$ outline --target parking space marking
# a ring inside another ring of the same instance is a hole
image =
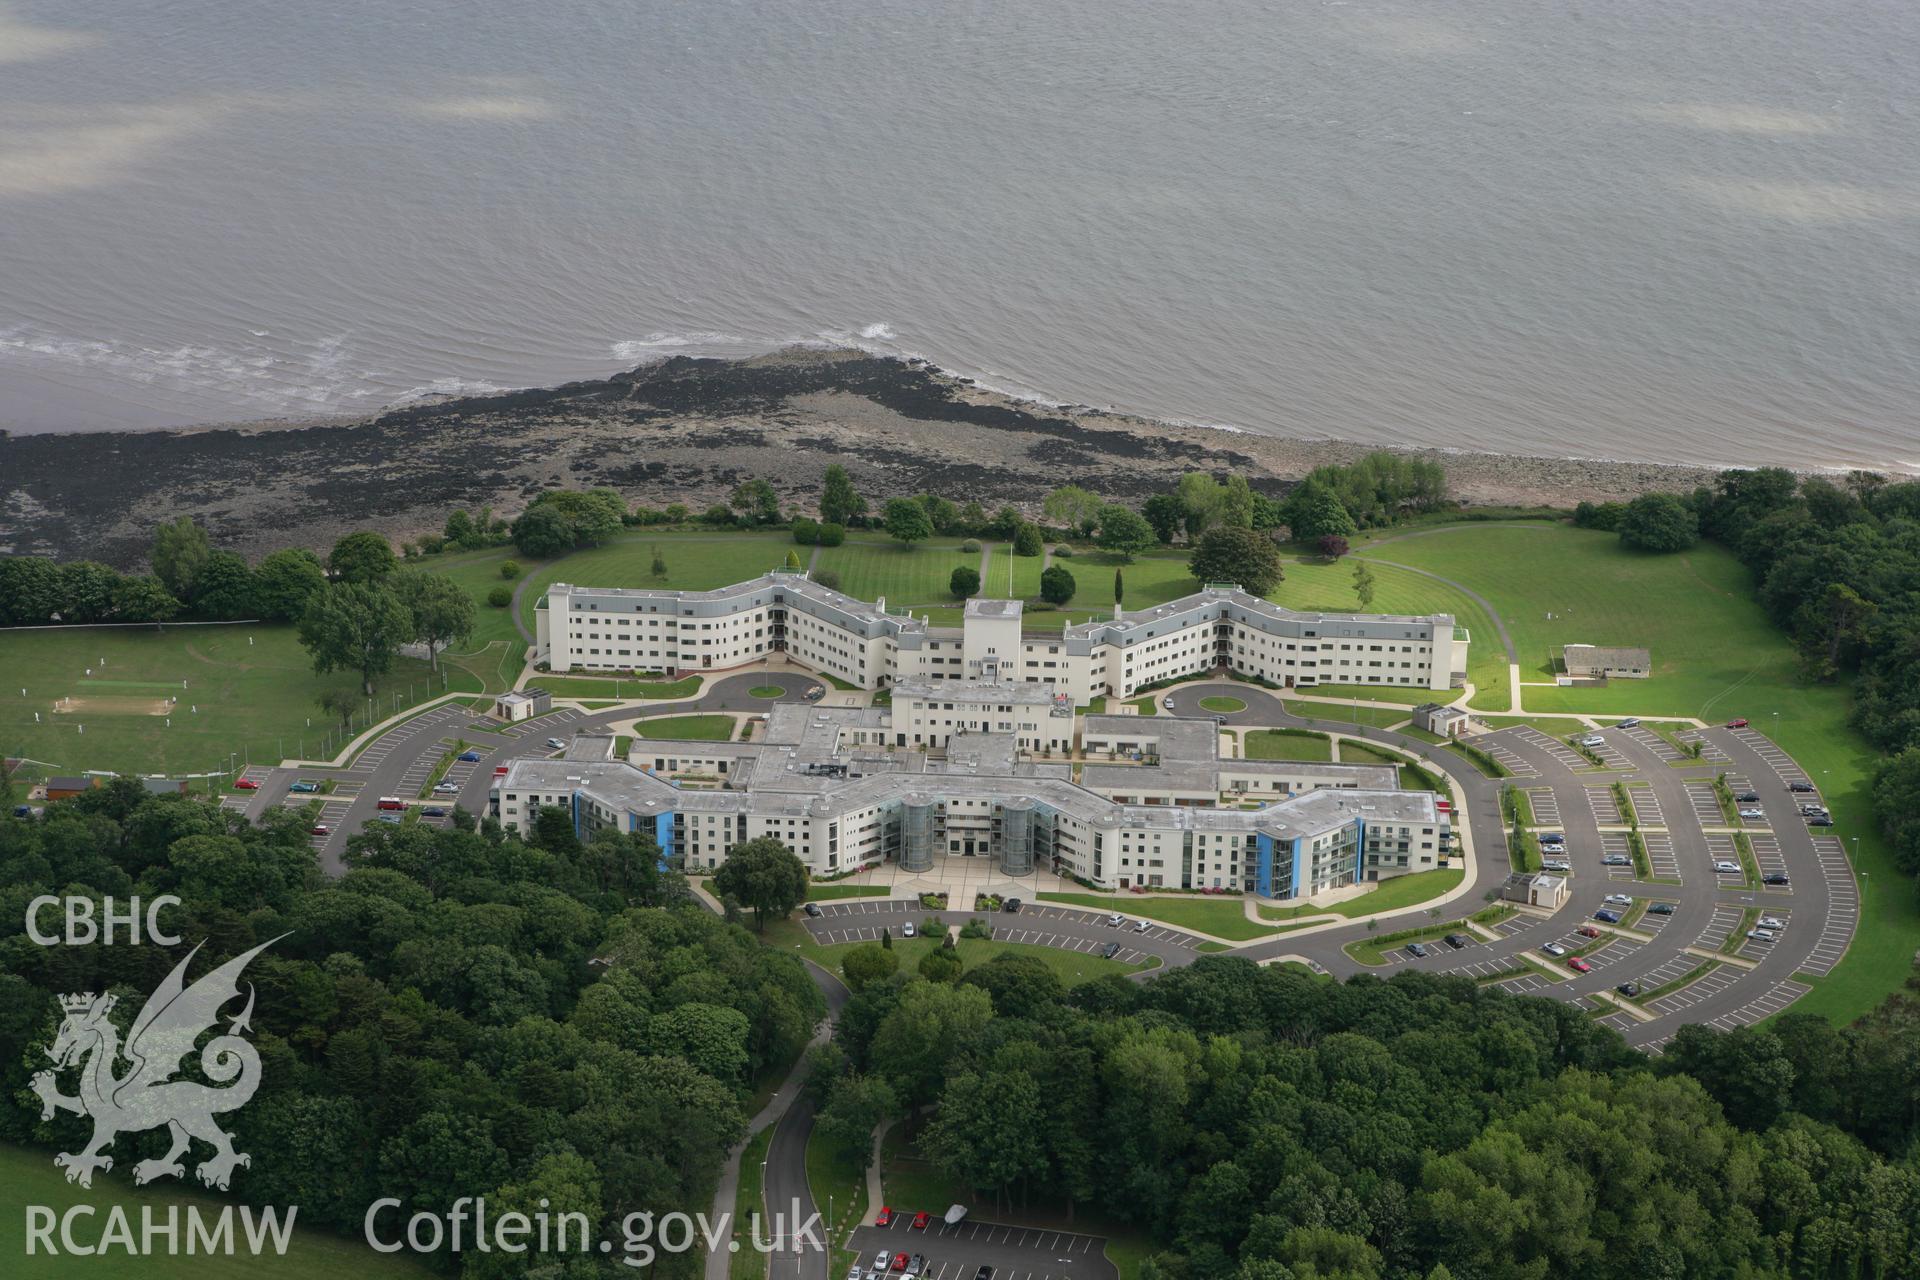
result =
[[[1511,731],[1522,741],[1533,747],[1546,753],[1558,763],[1570,770],[1577,770],[1591,767],[1589,762],[1566,744],[1530,727],[1519,727]]]
[[[1625,820],[1616,802],[1610,785],[1587,784],[1584,790],[1591,813],[1597,824],[1603,827],[1625,825]]]
[[[1629,798],[1635,810],[1640,827],[1666,828],[1667,824],[1659,795],[1649,783],[1633,783],[1628,786]]]
[[[1675,737],[1682,742],[1700,742],[1701,748],[1700,761],[1710,763],[1729,763],[1730,758],[1724,750],[1701,730],[1690,729],[1678,732]]]
[[[1662,1015],[1678,1013],[1731,987],[1744,972],[1735,967],[1724,965],[1709,972],[1690,984],[1650,1002],[1648,1008]]]
[[[1556,829],[1563,826],[1564,822],[1554,790],[1550,787],[1533,787],[1526,790],[1533,813],[1536,826]]]
[[[1670,764],[1687,759],[1674,745],[1661,735],[1643,727],[1635,727],[1630,729],[1620,731],[1651,751],[1664,763]]]
[[[1648,856],[1651,874],[1656,879],[1668,879],[1677,881],[1682,879],[1671,834],[1663,831],[1642,831],[1642,840]]]
[[[1739,924],[1743,914],[1742,908],[1734,905],[1716,904],[1713,909],[1712,917],[1693,942],[1694,947],[1709,951],[1718,951]]]
[[[1714,785],[1711,781],[1696,779],[1685,779],[1683,785],[1695,818],[1702,827],[1715,827],[1724,825],[1725,820]]]
[[[1758,1022],[1783,1010],[1812,989],[1807,985],[1784,979],[1774,983],[1766,993],[1745,1005],[1711,1020],[1708,1024],[1724,1031]]]

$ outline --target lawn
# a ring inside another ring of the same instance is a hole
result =
[[[1465,870],[1450,868],[1411,873],[1380,882],[1369,893],[1324,907],[1315,907],[1307,904],[1278,908],[1261,906],[1257,909],[1262,919],[1278,921],[1321,915],[1334,915],[1355,918],[1408,907],[1440,897],[1456,888],[1464,880]]]
[[[868,897],[886,897],[892,892],[888,886],[869,884],[851,884],[815,883],[808,886],[807,901],[822,901]]]
[[[437,1273],[404,1254],[381,1255],[356,1239],[304,1228],[294,1230],[284,1257],[267,1252],[256,1258],[238,1245],[232,1256],[202,1253],[185,1257],[186,1211],[195,1206],[211,1230],[222,1208],[233,1203],[218,1196],[172,1187],[133,1188],[129,1174],[98,1174],[91,1190],[74,1187],[52,1163],[52,1151],[0,1145],[0,1200],[9,1207],[0,1217],[0,1257],[13,1259],[7,1274],[44,1280],[249,1280],[254,1277],[325,1280],[348,1274],[363,1280],[427,1280]],[[150,1206],[156,1221],[163,1224],[171,1207],[180,1209],[180,1258],[133,1256],[118,1247],[94,1256],[47,1256],[42,1251],[26,1262],[25,1205],[45,1206],[58,1215],[79,1204],[98,1206],[97,1214],[75,1219],[76,1242],[99,1242],[110,1204],[123,1206],[138,1240],[142,1206]],[[244,1241],[244,1225],[235,1206],[234,1235]],[[383,1226],[402,1219],[383,1219]]]
[[[1262,938],[1273,932],[1246,918],[1243,898],[1237,895],[1177,897],[1162,897],[1071,892],[1041,892],[1040,900],[1118,912],[1127,917],[1143,917],[1232,941]]]
[[[787,533],[641,533],[624,535],[600,547],[581,550],[529,570],[529,584],[520,601],[521,621],[533,631],[535,606],[548,585],[559,580],[581,586],[709,590],[752,578],[783,566],[788,552],[797,550],[804,564],[812,549],[795,546]],[[656,579],[650,570],[655,547],[667,564],[667,575]]]
[[[1384,728],[1407,720],[1409,715],[1407,708],[1389,699],[1378,701],[1367,700],[1358,705],[1322,702],[1299,698],[1285,699],[1287,712],[1307,718]]]
[[[734,730],[734,718],[729,715],[705,715],[673,716],[638,721],[635,727],[639,737],[655,739],[730,741]]]
[[[759,1280],[767,1274],[767,1256],[751,1248],[752,1230],[755,1217],[764,1213],[763,1166],[776,1125],[769,1125],[749,1140],[742,1152],[731,1227],[731,1238],[739,1242],[739,1248],[729,1259],[729,1280]]]
[[[635,699],[673,700],[691,698],[699,689],[701,682],[700,676],[671,681],[597,677],[549,676],[536,677],[530,684],[558,698],[602,698],[616,701]]]
[[[1318,762],[1328,762],[1332,759],[1331,741],[1325,734],[1305,730],[1279,729],[1275,730],[1257,730],[1243,734],[1243,749],[1245,758],[1252,760],[1284,760]]]
[[[1391,542],[1365,544],[1364,552],[1443,574],[1483,594],[1500,611],[1515,639],[1525,680],[1545,680],[1553,648],[1570,641],[1650,647],[1655,671],[1651,679],[1617,681],[1604,688],[1526,687],[1522,694],[1528,712],[1694,716],[1713,722],[1744,715],[1803,766],[1819,785],[1864,886],[1859,931],[1842,963],[1826,977],[1805,977],[1815,989],[1791,1007],[1845,1022],[1859,1016],[1903,984],[1920,943],[1920,911],[1872,819],[1868,792],[1877,755],[1847,724],[1851,691],[1845,684],[1809,685],[1798,681],[1793,649],[1752,598],[1750,574],[1727,551],[1708,543],[1669,557],[1625,551],[1613,535],[1561,526],[1468,524]]]
[[[807,1183],[821,1217],[829,1247],[828,1273],[829,1279],[846,1275],[853,1262],[853,1255],[843,1247],[847,1238],[863,1219],[867,1209],[864,1158],[851,1158],[823,1138],[817,1126],[807,1140],[804,1155]],[[756,1255],[765,1265],[764,1255]]]
[[[460,652],[471,652],[493,641],[509,642],[522,651],[525,644],[514,624],[512,610],[488,605],[487,597],[494,588],[504,586],[510,591],[518,585],[519,578],[511,580],[501,577],[500,566],[510,560],[525,566],[527,560],[510,545],[478,551],[446,553],[405,561],[404,566],[444,576],[452,580],[472,597],[476,606],[476,629],[471,641],[460,648]]]
[[[1340,762],[1366,764],[1403,765],[1407,763],[1407,758],[1399,754],[1351,740],[1343,740],[1338,743]]]
[[[1109,974],[1126,974],[1158,966],[1157,958],[1145,964],[1126,964],[1103,957],[1038,945],[983,939],[959,939],[955,948],[969,971],[1005,953],[1040,959],[1069,987]],[[796,951],[838,976],[847,951],[865,943],[817,944],[797,921],[788,920],[771,923],[763,937],[769,944]],[[897,937],[892,942],[903,972],[912,972],[924,955],[942,944],[938,936],[908,939]],[[987,916],[991,920],[1000,923],[998,916]]]
[[[942,607],[956,609],[960,606],[950,592],[949,582],[953,569],[963,567],[978,569],[982,553],[961,552],[958,541],[940,540],[907,546],[889,539],[851,538],[839,548],[820,548],[815,570],[829,570],[839,575],[839,590],[867,602],[885,597],[889,611],[898,612],[910,609],[919,612]],[[1005,567],[1002,563],[999,571],[1003,585]]]
[[[341,741],[315,700],[324,690],[357,691],[357,677],[350,673],[316,676],[291,627],[271,624],[206,627],[17,630],[0,633],[0,666],[10,674],[0,689],[0,754],[24,756],[36,762],[29,772],[70,774],[90,770],[183,775],[227,770],[231,751],[236,765],[337,751]],[[442,693],[444,684],[423,663],[400,659],[393,673],[376,681],[376,719]],[[461,669],[445,667],[446,688],[479,690],[479,682]],[[54,713],[54,703],[69,696],[78,700],[79,711]],[[353,732],[366,729],[369,711],[362,701]],[[179,704],[163,710],[161,702],[175,696]]]
[[[1233,714],[1245,710],[1247,705],[1243,700],[1236,697],[1217,695],[1203,697],[1200,701],[1201,708],[1207,711],[1222,714]]]

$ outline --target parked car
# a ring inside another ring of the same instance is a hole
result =
[[[1424,944],[1418,942],[1408,943],[1405,949],[1409,955],[1419,958],[1426,957],[1429,953]]]
[[[1120,949],[1120,944],[1117,942],[1110,942],[1103,947],[1101,953],[1104,958],[1111,959],[1115,957]]]
[[[1723,859],[1714,861],[1714,868],[1716,872],[1721,873],[1739,874],[1742,870],[1739,863]]]
[[[1149,921],[1143,918],[1135,922],[1133,928],[1132,932],[1137,933],[1144,933],[1148,931],[1150,927]]]
[[[873,1266],[883,1271],[888,1267],[891,1259],[891,1251],[883,1249],[877,1253]]]
[[[1611,854],[1603,857],[1602,861],[1603,865],[1612,866],[1624,866],[1631,865],[1631,859],[1628,855],[1618,854]]]
[[[1759,795],[1754,791],[1748,790],[1737,794],[1734,798],[1737,803],[1757,803],[1760,799]]]
[[[446,817],[449,811],[445,807],[439,806],[427,806],[422,811],[422,816],[431,818]]]
[[[1541,845],[1563,845],[1565,841],[1564,833],[1556,832],[1540,832],[1537,837]]]
[[[1589,962],[1580,957],[1575,956],[1569,958],[1566,962],[1568,968],[1576,972],[1584,974],[1590,972],[1592,967]]]
[[[1471,944],[1472,939],[1462,934],[1455,933],[1446,935],[1443,940],[1447,946],[1453,949],[1463,949]]]
[[[459,789],[458,784],[448,781],[442,781],[434,785],[433,790],[436,794],[448,794],[457,793]]]
[[[462,762],[479,762],[482,757],[478,751],[472,750],[462,752],[458,755],[457,759]]]
[[[819,918],[823,916],[823,911],[819,904],[814,902],[806,902],[803,907],[803,911],[808,917],[815,918]]]
[[[1762,877],[1762,883],[1771,886],[1787,886],[1791,883],[1789,877],[1782,873],[1770,873]]]
[[[376,814],[376,819],[381,822],[389,824],[400,824],[403,820],[403,814],[391,812],[381,812]]]
[[[316,824],[310,830],[310,834],[317,836],[325,836],[331,834],[331,827],[326,824]]]
[[[1610,893],[1602,900],[1608,904],[1630,906],[1633,901],[1632,897],[1623,893]]]
[[[1571,870],[1571,865],[1569,861],[1562,859],[1554,859],[1548,858],[1542,860],[1542,868],[1547,871],[1566,872]]]
[[[876,1216],[875,1225],[883,1227],[891,1226],[894,1211],[889,1206],[882,1206]]]
[[[924,1255],[912,1254],[909,1259],[904,1275],[904,1280],[914,1280],[921,1275],[925,1265]]]
[[[568,744],[560,738],[551,737],[546,740],[546,745],[550,748],[556,750],[564,750]]]
[[[1640,993],[1641,988],[1637,983],[1630,981],[1619,984],[1615,989],[1618,993],[1627,997],[1637,997]]]
[[[1561,957],[1566,955],[1566,948],[1557,942],[1550,942],[1542,945],[1541,949],[1543,953],[1553,957]]]
[[[928,1228],[930,1221],[930,1213],[926,1211],[917,1211],[910,1223],[910,1229],[917,1230],[924,1230]]]
[[[1594,924],[1583,924],[1578,927],[1577,931],[1581,936],[1589,938],[1597,938],[1601,936],[1601,932]]]
[[[1107,917],[1106,924],[1110,927],[1120,927],[1124,922],[1124,917],[1118,913],[1112,913]]]
[[[1621,921],[1622,917],[1620,912],[1610,909],[1602,909],[1594,913],[1594,918],[1604,923],[1617,924]]]
[[[1022,900],[1017,897],[1012,897],[1003,900],[1002,907],[1002,911],[1006,913],[1018,913],[1022,904]]]
[[[974,1280],[993,1280],[994,1274],[994,1268],[990,1265],[982,1264],[976,1272]]]
[[[1815,792],[1815,787],[1810,781],[1801,780],[1788,783],[1790,792],[1805,794]]]
[[[1579,739],[1580,745],[1589,748],[1596,748],[1605,744],[1605,738],[1598,734],[1588,734]]]
[[[1755,928],[1749,930],[1746,935],[1749,939],[1770,942],[1776,939],[1777,935],[1775,931],[1763,928]]]
[[[1635,717],[1629,717],[1618,722],[1616,727],[1626,729],[1640,727],[1641,721]]]
[[[1765,815],[1761,808],[1746,806],[1738,809],[1739,816],[1743,819],[1764,819]]]
[[[1771,929],[1778,931],[1784,928],[1786,921],[1782,918],[1770,915],[1762,915],[1756,922],[1759,927]]]
[[[1810,827],[1832,827],[1834,824],[1833,820],[1829,815],[1822,814],[1811,817],[1807,820]]]
[[[1799,806],[1799,812],[1804,816],[1810,817],[1824,815],[1829,812],[1824,805],[1816,803],[1807,803]]]
[[[1654,902],[1648,906],[1646,914],[1667,916],[1675,914],[1676,904],[1668,902]]]
[[[864,1280],[865,1273],[861,1265],[856,1262],[851,1268],[845,1280]]]
[[[1748,718],[1735,718],[1726,722],[1726,727],[1730,729],[1738,729],[1750,727]]]
[[[908,921],[902,925],[902,936],[905,938],[912,938],[917,936],[917,928],[914,922]]]
[[[259,783],[254,780],[243,777],[236,779],[233,784],[233,789],[249,791],[259,789]]]
[[[301,779],[292,783],[289,788],[289,792],[304,794],[317,793],[321,787],[317,782]]]

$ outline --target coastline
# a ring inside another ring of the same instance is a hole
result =
[[[1380,447],[1336,440],[1284,439],[1235,428],[1171,423],[1080,405],[1056,406],[1009,396],[921,361],[848,350],[792,348],[739,360],[675,357],[612,376],[554,387],[411,402],[367,417],[275,420],[148,431],[0,436],[0,551],[91,558],[126,567],[143,559],[156,523],[188,513],[210,528],[217,543],[253,556],[286,544],[322,547],[350,528],[373,527],[401,539],[437,531],[452,508],[485,506],[511,517],[542,487],[610,485],[631,501],[705,508],[746,478],[767,478],[785,499],[810,508],[826,466],[838,461],[869,497],[929,491],[958,500],[1036,508],[1041,493],[1072,482],[1109,497],[1137,502],[1192,469],[1243,472],[1260,491],[1281,495],[1315,466],[1351,461]],[[1711,482],[1715,468],[1426,449],[1400,451],[1444,464],[1455,496],[1471,505],[1571,505]]]

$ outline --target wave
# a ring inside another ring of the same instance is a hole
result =
[[[689,348],[709,348],[748,345],[759,345],[752,340],[731,334],[716,332],[699,332],[684,334],[657,332],[640,339],[617,341],[609,345],[614,359],[627,363],[646,363]]]

